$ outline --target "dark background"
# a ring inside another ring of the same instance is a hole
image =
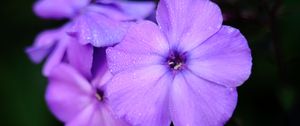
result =
[[[229,121],[228,126],[300,126],[300,83],[300,78],[299,74],[300,70],[300,0],[214,0],[222,9],[225,20],[224,24],[233,26],[239,29],[246,37],[252,50],[253,60],[253,67],[252,74],[249,80],[239,88],[239,101],[235,112],[231,120]],[[59,126],[63,125],[55,119],[48,110],[44,100],[44,94],[47,81],[41,74],[42,65],[35,65],[29,60],[24,52],[25,47],[31,45],[36,35],[44,29],[59,27],[63,22],[45,20],[41,20],[33,14],[32,9],[33,0],[7,0],[1,2],[1,18],[0,29],[1,33],[0,74],[0,126]]]

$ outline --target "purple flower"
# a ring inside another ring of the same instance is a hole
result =
[[[78,71],[88,78],[92,77],[91,71],[93,56],[93,49],[92,45],[99,47],[108,46],[112,45],[121,41],[125,34],[129,25],[128,21],[130,20],[143,18],[150,14],[154,7],[154,2],[138,2],[120,1],[100,0],[96,1],[86,0],[39,0],[34,7],[36,14],[44,18],[55,18],[53,19],[69,18],[71,21],[61,28],[54,30],[48,30],[40,34],[37,38],[33,46],[26,49],[26,51],[30,57],[35,63],[39,63],[49,55],[50,55],[44,68],[43,75],[48,76],[53,67],[65,60],[69,61],[71,65],[76,67],[80,65],[84,67],[78,67]],[[132,11],[135,9],[139,10],[138,12]],[[74,37],[70,37],[67,33],[68,33]],[[79,52],[85,52],[83,53],[77,53]]]
[[[43,69],[43,73],[46,77],[49,74],[53,67],[62,61],[67,48],[69,43],[74,40],[66,34],[66,29],[68,26],[68,24],[60,28],[51,30],[47,30],[39,34],[36,39],[33,45],[33,46],[26,48],[26,52],[29,56],[32,61],[36,63],[41,63],[48,55],[49,57]]]
[[[236,87],[240,86],[249,76],[251,72],[252,60],[251,53],[246,40],[238,30],[229,26],[222,26],[222,17],[221,12],[218,6],[208,0],[161,0],[158,6],[157,15],[158,26],[151,22],[145,21],[139,22],[131,27],[122,42],[114,47],[107,49],[108,64],[110,70],[114,76],[111,81],[107,86],[107,95],[114,111],[120,118],[124,118],[134,125],[153,126],[165,126],[170,125],[171,120],[177,126],[220,126],[225,124],[227,120],[231,117],[237,103],[237,94]]]
[[[111,46],[121,41],[126,33],[128,28],[130,24],[128,21],[139,19],[143,19],[151,13],[154,8],[154,2],[140,2],[118,1],[107,1],[99,0],[96,2],[91,4],[83,9],[77,16],[73,18],[72,26],[69,31],[69,34],[78,39],[81,44],[91,44],[96,47]]]
[[[116,19],[123,20],[128,20],[144,18],[148,16],[153,10],[155,5],[154,3],[149,1],[145,2],[141,2],[121,0],[39,0],[34,4],[33,9],[35,13],[35,14],[42,18],[51,19],[62,19],[66,18],[71,19],[75,17],[86,9],[89,5],[93,4],[93,5],[97,4],[99,6],[99,10],[98,11],[104,14],[110,16],[112,16]]]
[[[124,121],[115,117],[113,112],[110,107],[105,96],[105,86],[106,82],[110,79],[112,75],[107,70],[106,64],[99,65],[101,69],[96,78],[91,81],[89,81],[83,76],[74,68],[67,64],[59,64],[52,70],[49,76],[49,84],[46,93],[46,100],[51,111],[58,119],[66,124],[66,126],[127,126],[128,124]]]
[[[76,37],[81,44],[91,44],[97,47],[110,46],[119,42],[124,36],[130,23],[128,21],[145,18],[152,12],[155,6],[154,2],[134,2],[130,1],[108,0],[40,0],[34,5],[34,10],[36,14],[43,18],[52,18],[57,19],[68,18],[72,20],[71,22],[72,26],[67,32],[74,37]]]

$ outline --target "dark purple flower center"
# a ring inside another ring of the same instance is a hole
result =
[[[186,60],[184,55],[179,53],[175,51],[176,52],[171,52],[167,60],[168,65],[171,70],[176,70],[174,71],[180,70],[182,69],[184,65]]]
[[[104,94],[103,90],[99,89],[98,90],[97,88],[96,93],[95,95],[98,101],[103,101],[104,99]]]

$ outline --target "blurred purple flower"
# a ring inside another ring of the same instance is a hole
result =
[[[84,11],[88,10],[90,5],[97,5],[98,7],[98,11],[108,16],[111,16],[119,20],[126,20],[141,19],[147,17],[153,10],[155,6],[154,2],[148,1],[142,1],[137,2],[137,1],[115,0],[39,0],[34,4],[33,9],[34,11],[39,17],[49,19],[62,19],[66,18],[70,19],[74,18]]]
[[[65,53],[69,43],[74,40],[66,34],[66,29],[68,26],[68,24],[60,28],[51,30],[47,30],[39,34],[36,39],[33,45],[33,46],[27,48],[26,51],[32,61],[36,63],[41,63],[49,54],[49,57],[43,69],[43,73],[46,77],[49,74],[52,68],[63,60],[64,56]]]
[[[91,70],[90,72],[93,52],[93,47],[89,43],[97,47],[109,46],[121,41],[125,34],[129,25],[128,21],[144,18],[152,12],[155,6],[153,2],[138,2],[120,1],[100,0],[96,1],[86,0],[39,0],[34,7],[36,14],[44,18],[52,18],[56,19],[69,18],[71,21],[61,28],[54,30],[48,30],[40,34],[37,38],[33,46],[26,49],[26,51],[31,59],[36,63],[40,63],[46,56],[50,55],[44,68],[43,73],[47,77],[53,67],[65,59],[69,60],[71,65],[83,65],[83,67],[78,69],[85,77],[90,78],[91,76]],[[74,37],[70,37],[67,33],[68,33]],[[79,52],[87,52],[85,53],[77,53]],[[67,58],[64,58],[66,54]],[[75,44],[80,43],[81,45]]]
[[[68,126],[127,126],[128,124],[120,119],[115,118],[114,114],[107,102],[108,99],[105,96],[105,84],[109,81],[112,76],[107,69],[106,65],[106,61],[102,59],[101,64],[97,64],[98,68],[97,76],[90,81],[80,74],[76,67],[71,67],[70,65],[62,63],[53,68],[53,69],[49,75],[49,84],[46,93],[46,100],[49,107],[52,112],[57,118],[63,122]]]
[[[229,26],[222,26],[222,15],[219,7],[215,4],[208,0],[161,0],[158,6],[157,15],[158,26],[151,22],[145,21],[139,22],[131,27],[122,42],[116,46],[107,49],[108,64],[110,70],[114,76],[107,86],[107,96],[110,100],[113,109],[120,118],[124,118],[133,125],[154,126],[165,126],[170,125],[171,119],[176,126],[220,126],[225,124],[227,120],[231,117],[237,103],[237,94],[236,87],[240,86],[249,76],[251,72],[252,61],[251,52],[248,46],[247,41],[238,30]]]

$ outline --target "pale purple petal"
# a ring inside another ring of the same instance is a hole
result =
[[[60,19],[67,18],[71,18],[75,16],[80,10],[81,9],[89,4],[90,0],[38,0],[35,4],[33,10],[34,8],[34,12],[39,16],[43,18]]]
[[[64,56],[66,53],[67,47],[71,40],[72,40],[71,37],[69,37],[66,33],[62,32],[60,36],[59,40],[56,45],[54,49],[51,53],[46,61],[46,62],[43,69],[43,74],[46,76],[48,76],[53,68],[57,65],[63,61]]]
[[[93,47],[90,45],[82,45],[79,43],[74,39],[73,40],[73,41],[68,44],[67,55],[67,56],[69,63],[85,77],[89,79],[90,78],[92,77],[91,68],[92,70],[93,58]]]
[[[227,88],[202,79],[196,76],[189,72],[183,72],[183,73],[176,75],[172,87],[170,94],[171,98],[170,103],[171,116],[175,126],[223,126],[231,116],[235,108],[237,101],[237,93],[235,88]]]
[[[128,126],[128,124],[127,123],[119,119],[116,119],[113,115],[111,109],[105,104],[97,103],[97,101],[96,101],[88,106],[73,119],[66,124],[66,126]]]
[[[251,72],[252,60],[251,56],[251,52],[248,46],[247,41],[243,36],[237,29],[227,26],[223,26],[220,31],[219,31],[214,35],[189,53],[189,57],[190,61],[187,64],[188,68],[199,76],[216,83],[228,87],[235,87],[241,85],[249,76]]]
[[[128,33],[126,36],[122,41],[122,42],[113,48],[111,48],[107,49],[107,54],[109,67],[112,73],[116,73],[123,70],[133,68],[149,65],[161,64],[164,63],[164,57],[169,51],[168,43],[167,42],[158,28],[154,23],[146,21],[142,22],[138,22],[135,26],[134,24],[128,31]]]
[[[133,19],[143,19],[147,17],[154,11],[155,7],[155,3],[152,1],[116,1],[115,3],[122,11],[123,12],[127,15]]]
[[[29,56],[32,61],[36,63],[40,63],[51,51],[59,39],[60,29],[56,29],[54,30],[48,30],[43,32],[38,35],[34,43],[35,44],[30,47],[26,48],[26,52]]]
[[[178,1],[174,0],[161,0],[158,6],[157,15],[157,19],[158,23],[163,31],[167,37],[172,47],[176,49],[181,50],[181,52],[186,52],[200,44],[205,40],[215,33],[219,30],[222,24],[222,15],[219,7],[215,4],[208,0],[182,0]]]
[[[108,17],[118,21],[122,21],[133,20],[132,17],[131,17],[125,13],[119,8],[114,4],[112,3],[108,3],[110,4],[92,4],[88,6],[87,11],[90,11],[95,12],[99,14],[102,14]]]
[[[124,71],[114,76],[112,80],[107,86],[107,96],[112,107],[115,113],[121,118],[123,118],[131,124],[133,125],[152,126],[170,126],[170,120],[168,106],[168,89],[172,81],[172,76],[167,72],[169,72],[165,67],[160,65],[145,67],[140,69]]]
[[[92,103],[93,90],[90,84],[75,70],[71,67],[65,64],[60,64],[55,67],[49,76],[49,80],[50,82],[47,89],[46,94],[46,100],[49,107],[53,114],[59,119],[64,122],[67,122],[74,118],[80,112],[88,105]]]
[[[91,44],[96,47],[112,46],[113,45],[120,42],[124,37],[125,33],[126,33],[130,23],[117,21],[113,19],[112,19],[101,14],[99,14],[95,12],[86,12],[75,18],[72,26],[69,30],[69,32],[72,36],[77,37],[80,43],[83,44]]]

